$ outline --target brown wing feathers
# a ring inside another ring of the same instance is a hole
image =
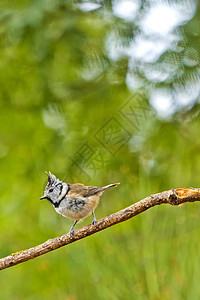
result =
[[[85,186],[82,184],[76,183],[78,184],[70,184],[70,187],[69,194],[74,194],[79,195],[83,197],[88,197],[96,194],[112,187],[114,187],[120,184],[120,183],[111,184],[100,188],[101,187],[89,186]]]

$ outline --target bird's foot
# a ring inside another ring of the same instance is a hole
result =
[[[96,219],[92,221],[92,223],[95,227],[96,226]]]
[[[72,238],[74,237],[74,227],[78,221],[75,221],[70,230],[69,233]]]
[[[69,232],[70,235],[73,239],[74,235],[74,231],[72,227]]]
[[[92,222],[93,225],[96,226],[96,223],[97,221],[93,210],[92,215],[93,213],[93,218],[94,218]]]

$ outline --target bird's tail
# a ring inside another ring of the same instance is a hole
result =
[[[99,192],[102,192],[107,189],[118,186],[120,183],[113,183],[115,184],[110,184],[101,188],[99,188]]]

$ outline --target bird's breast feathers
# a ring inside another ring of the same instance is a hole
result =
[[[55,210],[60,214],[68,218],[75,220],[79,220],[85,218],[91,214],[94,209],[95,209],[99,202],[99,197],[98,195],[94,195],[89,197],[85,197],[77,196],[77,194],[72,194],[72,193],[67,195],[65,199],[60,203],[59,207],[55,207]]]

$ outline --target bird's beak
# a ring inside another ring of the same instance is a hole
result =
[[[42,200],[48,198],[45,196],[43,196],[39,199]]]

